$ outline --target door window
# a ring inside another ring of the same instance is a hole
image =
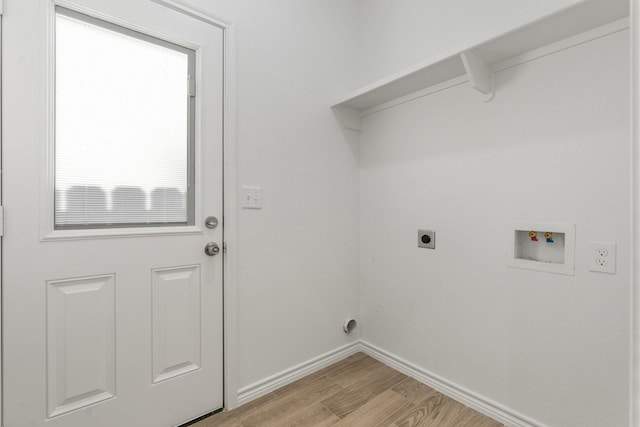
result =
[[[66,229],[193,225],[195,208],[194,169],[194,87],[195,51],[63,8],[56,6],[55,117],[55,229]]]

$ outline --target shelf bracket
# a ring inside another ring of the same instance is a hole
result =
[[[358,131],[362,131],[361,120],[361,112],[351,108],[340,106],[334,106],[333,109],[335,115],[339,120],[343,127],[351,130]]]
[[[462,60],[469,80],[474,88],[483,94],[493,96],[492,77],[492,72],[489,66],[481,59],[470,51],[459,54]]]

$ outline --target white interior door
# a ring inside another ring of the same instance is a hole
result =
[[[4,426],[125,427],[175,426],[222,407],[222,255],[206,255],[204,249],[209,241],[222,246],[222,227],[205,227],[208,215],[222,219],[223,30],[150,0],[5,0],[3,20],[3,201],[6,213],[3,261]]]

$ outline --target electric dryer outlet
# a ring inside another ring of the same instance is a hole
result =
[[[435,230],[430,230],[418,229],[418,247],[422,248],[435,249]]]

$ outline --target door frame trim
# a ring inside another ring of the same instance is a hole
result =
[[[223,406],[228,410],[238,407],[238,328],[237,316],[238,311],[237,284],[237,206],[236,119],[236,32],[234,24],[228,19],[196,5],[186,0],[150,0],[159,4],[223,29],[223,64],[224,68],[223,99],[223,217],[222,221],[223,231],[223,317]]]
[[[4,415],[3,411],[4,401],[4,364],[2,355],[4,354],[4,324],[2,320],[4,316],[2,308],[4,303],[2,295],[4,286],[3,277],[4,246],[4,208],[2,207],[2,217],[0,218],[2,230],[0,237],[0,426],[4,426]],[[4,29],[3,24],[4,4],[3,0],[0,0],[0,169],[2,169],[4,149],[3,123],[4,111],[4,95],[2,83],[3,81],[3,60],[4,58],[2,46],[4,45]],[[3,197],[2,199],[4,180],[0,173],[0,207],[3,206]]]
[[[634,427],[640,427],[640,119],[638,115],[640,111],[640,0],[630,0],[631,54],[631,154],[631,224],[632,228],[630,310],[631,321],[630,330],[630,382],[629,387],[630,425]]]

